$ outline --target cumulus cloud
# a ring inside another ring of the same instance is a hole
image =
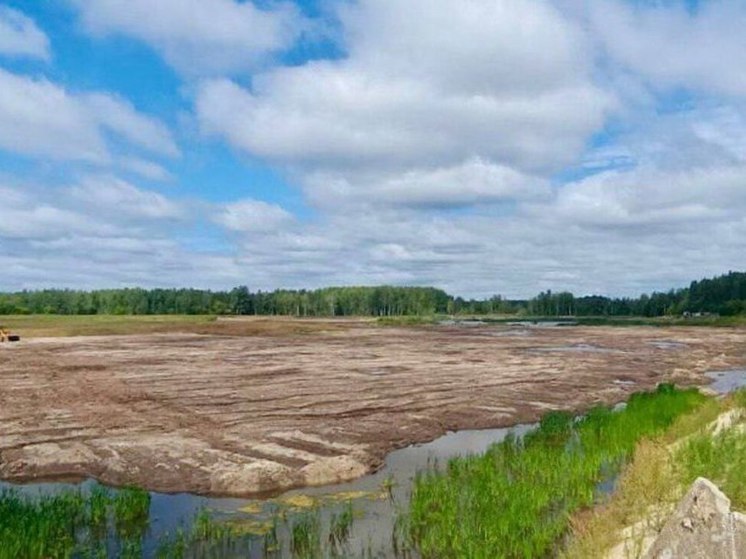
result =
[[[113,34],[127,35],[146,42],[159,52],[175,68],[186,74],[217,74],[251,69],[266,56],[289,47],[304,27],[298,10],[291,3],[277,3],[266,9],[260,9],[252,1],[218,0],[161,0],[154,2],[147,0],[70,0],[80,12],[84,27],[92,33],[103,36]]]
[[[97,161],[105,160],[108,156],[107,148],[95,121],[80,100],[60,87],[46,80],[17,75],[0,69],[0,147],[18,153],[62,159]]]
[[[250,190],[233,202],[188,204],[109,175],[86,176],[71,186],[42,189],[4,188],[0,208],[0,264],[14,287],[45,286],[53,276],[65,285],[89,287],[114,284],[232,286],[243,282],[254,289],[379,283],[436,285],[461,295],[526,297],[546,288],[623,295],[687,284],[691,279],[743,267],[746,239],[746,90],[743,86],[743,7],[731,2],[700,3],[694,11],[679,1],[632,3],[615,0],[412,0],[407,2],[368,0],[334,4],[339,32],[336,56],[289,65],[267,65],[267,55],[287,48],[298,34],[298,15],[285,6],[221,0],[178,2],[75,0],[87,30],[101,35],[122,34],[147,42],[190,79],[196,119],[202,131],[267,164],[301,190],[316,216],[308,222]],[[0,71],[0,146],[16,152],[83,161],[113,160],[112,166],[151,178],[168,178],[167,171],[141,154],[112,152],[109,134],[176,167],[181,152],[166,128],[118,96],[70,92],[50,82]],[[221,242],[189,246],[195,220]],[[34,109],[48,106],[49,118]],[[191,17],[207,9],[210,17]]]
[[[229,230],[237,232],[252,233],[272,232],[290,225],[294,220],[291,214],[281,207],[277,205],[254,199],[245,199],[224,205],[214,214],[214,221]]]
[[[628,70],[643,76],[659,87],[684,87],[730,95],[746,95],[746,35],[743,31],[746,26],[746,7],[743,3],[722,1],[700,2],[694,10],[685,2],[632,3],[621,0],[595,0],[587,2],[590,23],[594,29],[594,34],[612,58]]]
[[[179,152],[169,130],[157,120],[136,111],[130,103],[112,95],[100,93],[76,94],[46,79],[15,74],[0,68],[0,148],[21,154],[63,160],[73,160],[103,163],[109,162],[112,157],[103,131],[108,130],[140,149],[160,155],[176,156]]]
[[[494,164],[477,157],[454,166],[441,168],[418,168],[386,174],[359,171],[352,177],[342,173],[319,172],[310,174],[303,179],[314,203],[327,208],[342,204],[366,203],[373,199],[377,204],[419,207],[455,207],[494,202],[522,200],[535,200],[549,197],[552,193],[547,180],[522,173],[504,165]]]
[[[0,55],[19,56],[41,59],[47,61],[51,58],[49,39],[33,20],[21,12],[6,6],[0,5]]]
[[[100,214],[116,214],[119,218],[164,219],[178,218],[185,216],[185,208],[154,191],[144,190],[114,176],[102,176],[98,177],[86,177],[77,184],[65,190],[65,194],[73,198],[80,205],[86,206]]]
[[[614,106],[614,96],[593,81],[592,57],[587,53],[585,32],[548,3],[513,0],[503,2],[443,0],[435,3],[419,0],[411,2],[361,2],[345,7],[341,13],[347,57],[341,60],[313,61],[301,66],[276,68],[253,77],[251,90],[227,79],[207,80],[199,86],[195,109],[203,131],[225,138],[229,143],[253,155],[291,167],[312,178],[304,183],[313,198],[315,185],[358,190],[358,195],[398,197],[396,189],[409,190],[415,204],[439,204],[452,195],[454,179],[473,182],[461,185],[464,195],[454,195],[456,203],[502,198],[515,185],[517,176],[553,173],[579,157],[589,136],[603,124],[605,116]]]
[[[176,283],[190,270],[196,256],[187,254],[179,241],[173,238],[176,221],[187,223],[189,208],[184,204],[110,176],[106,177],[88,177],[73,185],[60,187],[34,184],[0,184],[0,264],[6,272],[0,289],[18,289],[40,287],[61,287],[84,288],[121,285],[154,285],[164,281]]]
[[[94,119],[98,124],[120,135],[127,140],[152,153],[170,157],[175,157],[179,155],[179,150],[168,128],[158,121],[139,112],[127,101],[111,95],[96,93],[85,96],[84,102],[91,112]]]

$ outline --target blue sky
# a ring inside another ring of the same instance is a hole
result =
[[[618,295],[682,285],[695,278],[743,268],[746,227],[746,6],[726,1],[504,0],[241,2],[234,0],[66,0],[58,2],[0,0],[0,237],[1,290],[49,287],[180,286],[223,288],[245,283],[253,289],[351,284],[433,284],[465,296],[528,296],[547,288]]]

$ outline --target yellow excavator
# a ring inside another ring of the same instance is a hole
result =
[[[16,342],[20,341],[20,336],[11,334],[7,329],[0,325],[0,342]]]

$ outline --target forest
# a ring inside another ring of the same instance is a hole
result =
[[[509,300],[497,295],[483,300],[455,297],[438,288],[385,286],[367,287],[333,287],[310,290],[251,291],[246,285],[227,291],[217,291],[193,289],[154,289],[128,288],[87,291],[54,289],[0,293],[0,314],[51,314],[74,315],[109,314],[118,315],[193,314],[244,315],[287,315],[307,317],[350,316],[423,316],[439,314],[464,315],[482,315],[497,314],[531,316],[637,316],[654,317],[692,313],[706,313],[729,316],[746,314],[746,272],[730,272],[717,277],[692,282],[689,287],[642,295],[636,298],[612,298],[598,295],[576,296],[569,292],[543,292],[529,300]]]

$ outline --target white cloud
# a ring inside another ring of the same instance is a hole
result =
[[[550,187],[546,180],[521,173],[509,167],[488,162],[479,158],[474,158],[457,165],[443,168],[415,168],[402,172],[387,174],[358,172],[354,174],[320,172],[310,174],[304,178],[304,183],[314,203],[327,208],[355,203],[365,203],[373,200],[379,204],[400,205],[416,207],[453,207],[495,202],[519,200],[536,200],[551,196]]]
[[[214,216],[214,221],[229,230],[246,233],[258,233],[273,232],[286,227],[294,222],[292,215],[280,206],[251,198],[223,205]]]
[[[314,191],[315,185],[357,191],[356,195],[426,204],[447,203],[450,197],[457,204],[505,198],[507,193],[522,197],[513,186],[521,181],[529,191],[538,180],[516,180],[517,176],[554,173],[581,155],[589,135],[599,128],[614,105],[613,96],[595,84],[584,32],[547,3],[519,0],[497,3],[484,0],[417,2],[362,2],[344,8],[341,15],[348,56],[342,60],[309,62],[302,66],[274,69],[254,76],[250,90],[224,78],[202,82],[197,94],[196,110],[203,132],[224,137],[229,143],[251,154],[295,169],[313,199],[324,196]]]
[[[620,0],[594,0],[588,2],[589,20],[595,35],[611,57],[627,69],[643,76],[659,87],[685,87],[697,90],[740,96],[746,94],[746,7],[742,2],[714,1],[700,2],[694,10],[681,1],[646,3],[631,3]]]
[[[118,163],[122,169],[136,174],[147,179],[159,181],[168,181],[173,179],[173,176],[165,169],[161,166],[151,161],[145,160],[135,157],[124,157],[119,159]]]
[[[139,112],[127,101],[105,94],[91,94],[86,96],[84,101],[91,111],[96,122],[146,150],[163,156],[174,157],[179,156],[179,150],[168,128],[158,121]]]
[[[62,159],[73,159],[91,161],[102,161],[108,159],[108,151],[95,121],[83,103],[60,87],[44,79],[35,79],[10,73],[0,68],[0,148],[18,153]]]
[[[102,131],[109,130],[136,147],[159,155],[176,156],[179,152],[169,130],[157,120],[136,111],[129,103],[111,95],[101,93],[75,94],[43,78],[35,78],[11,73],[0,68],[0,148],[21,154],[63,160],[76,160],[104,164],[110,162],[112,156]]]
[[[21,56],[41,59],[47,61],[51,58],[49,40],[45,33],[40,29],[33,20],[21,12],[0,4],[0,55]]]
[[[154,2],[147,0],[71,0],[80,12],[86,30],[98,35],[120,34],[130,36],[150,44],[174,67],[186,74],[216,74],[250,69],[271,53],[285,49],[295,40],[304,25],[298,11],[291,3],[277,3],[266,9],[260,9],[250,1],[218,0],[161,0]]]
[[[102,176],[100,177],[86,177],[78,184],[67,189],[65,193],[81,204],[96,212],[100,215],[111,214],[126,218],[131,217],[145,219],[171,219],[185,216],[185,209],[157,192],[141,189],[125,181],[113,176]]]
[[[709,2],[688,13],[679,1],[627,4],[611,0],[435,0],[364,0],[339,6],[340,59],[311,61],[294,67],[268,67],[259,60],[291,43],[298,29],[288,8],[259,10],[250,2],[77,1],[84,23],[94,33],[129,35],[151,44],[182,72],[210,76],[195,86],[195,113],[202,130],[271,165],[301,189],[317,212],[312,220],[300,220],[283,207],[251,197],[228,204],[183,202],[111,176],[84,178],[72,187],[0,191],[0,266],[6,286],[31,287],[55,284],[82,287],[109,285],[191,285],[218,288],[247,283],[252,289],[383,283],[436,285],[465,296],[530,296],[545,288],[627,295],[689,283],[690,279],[742,268],[746,242],[746,91],[743,87],[743,8],[736,3]],[[167,171],[138,153],[112,153],[110,134],[155,157],[177,157],[179,150],[165,127],[117,97],[69,92],[51,83],[0,72],[0,129],[0,147],[51,158],[99,161],[154,179],[167,178]],[[218,74],[260,68],[248,81]],[[681,89],[685,103],[674,104],[669,93]],[[192,18],[202,9],[215,11],[215,17]],[[259,25],[267,35],[245,32]]]
[[[639,168],[625,172],[609,172],[600,174],[562,188],[552,213],[572,223],[610,228],[617,227],[686,227],[706,221],[720,221],[737,220],[746,213],[746,166],[726,167],[709,167],[667,172],[649,168]]]

